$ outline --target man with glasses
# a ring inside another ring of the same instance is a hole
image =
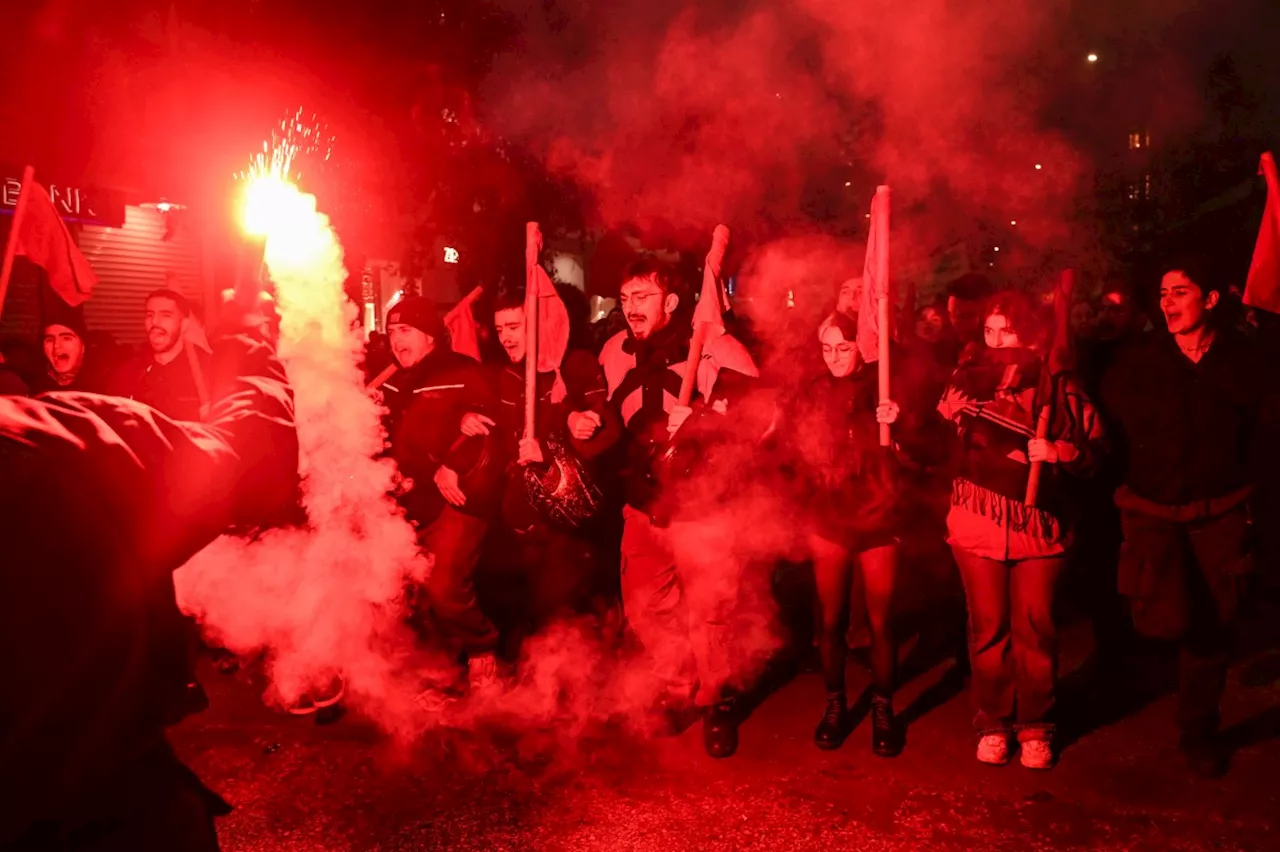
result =
[[[600,356],[610,399],[626,426],[626,459],[623,472],[624,528],[621,546],[621,583],[625,616],[648,654],[659,693],[655,708],[661,729],[680,729],[680,719],[695,713],[703,716],[705,749],[712,757],[727,757],[736,750],[738,721],[729,690],[742,675],[732,663],[730,615],[736,602],[741,569],[733,553],[732,526],[690,518],[686,512],[667,518],[672,489],[655,475],[655,460],[694,412],[692,407],[677,404],[691,338],[691,323],[676,313],[681,305],[674,272],[656,259],[642,258],[629,269],[621,285],[620,304],[629,328],[607,341]],[[699,367],[700,417],[720,419],[758,373],[744,347],[727,334],[709,340]]]

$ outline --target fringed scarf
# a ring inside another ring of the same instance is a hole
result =
[[[957,369],[947,395],[960,405],[959,426],[964,450],[960,462],[959,476],[953,481],[952,504],[982,516],[1004,528],[1054,541],[1062,531],[1055,512],[1056,503],[1051,471],[1045,471],[1038,508],[1028,507],[1024,502],[1030,467],[1026,459],[1028,440],[1034,436],[1042,362],[1035,350],[1023,349],[984,349]]]

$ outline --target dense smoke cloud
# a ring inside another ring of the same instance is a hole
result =
[[[395,473],[390,460],[374,460],[384,443],[379,407],[365,391],[357,364],[361,345],[352,326],[355,308],[344,299],[342,250],[325,217],[312,209],[290,212],[298,221],[267,242],[266,263],[274,283],[281,320],[279,351],[295,393],[306,526],[271,530],[252,542],[226,536],[212,544],[174,576],[181,604],[201,620],[207,634],[233,652],[246,655],[265,650],[271,702],[287,705],[312,689],[324,689],[333,675],[345,677],[350,702],[398,734],[410,734],[417,723],[412,702],[423,662],[403,621],[403,590],[406,579],[422,580],[430,566],[418,553],[414,532],[392,501]]]
[[[893,185],[897,211],[926,207],[914,241],[925,245],[984,217],[1027,222],[1022,238],[1043,247],[1063,240],[1085,163],[1064,139],[1041,123],[1043,47],[1051,42],[1068,6],[1063,2],[956,3],[945,0],[869,0],[859,3],[802,0],[748,5],[626,2],[589,12],[527,39],[518,58],[494,77],[493,119],[511,133],[545,146],[551,167],[573,174],[594,190],[605,222],[665,219],[708,229],[719,220],[754,229],[760,223],[856,232],[876,183]]]

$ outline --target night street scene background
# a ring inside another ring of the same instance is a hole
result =
[[[33,0],[0,10],[0,785],[0,852],[356,852],[389,850],[1280,850],[1280,21],[1276,0],[538,0],[109,0]]]

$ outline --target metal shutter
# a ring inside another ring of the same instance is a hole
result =
[[[201,244],[198,232],[178,219],[172,238],[165,241],[166,217],[171,215],[150,208],[127,206],[123,228],[113,228],[97,225],[84,225],[79,237],[79,246],[97,274],[99,282],[92,296],[85,304],[85,320],[90,330],[109,332],[119,344],[138,344],[145,340],[143,321],[145,298],[153,290],[168,286],[188,297],[199,314],[204,303]]]
[[[40,270],[20,256],[15,261],[9,286],[0,316],[0,342],[10,339],[21,340],[29,344],[35,342],[39,336],[40,314],[40,298],[39,287],[42,276]]]

